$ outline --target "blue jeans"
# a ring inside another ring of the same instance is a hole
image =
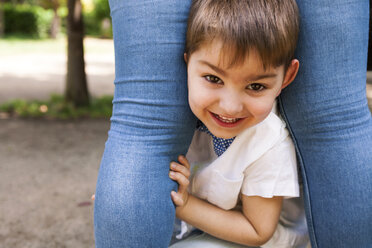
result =
[[[171,238],[175,212],[169,192],[177,186],[168,178],[169,162],[187,151],[195,125],[195,120],[187,105],[186,71],[183,56],[186,23],[190,1],[180,0],[162,1],[110,0],[113,23],[116,63],[115,91],[113,113],[109,135],[102,160],[97,183],[95,207],[95,228],[96,248],[123,247],[167,247]],[[372,119],[368,109],[365,90],[369,8],[368,1],[352,1],[298,0],[302,19],[301,31],[297,53],[301,66],[297,79],[282,94],[279,99],[280,106],[294,139],[297,148],[304,185],[306,210],[310,236],[313,247],[361,248],[372,247],[372,131]]]

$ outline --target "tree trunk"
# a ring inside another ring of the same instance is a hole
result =
[[[65,98],[67,101],[71,102],[76,106],[89,105],[89,99],[85,69],[84,55],[83,40],[84,35],[82,13],[82,6],[80,0],[68,0],[68,16],[67,20],[68,38],[68,47],[67,72]]]

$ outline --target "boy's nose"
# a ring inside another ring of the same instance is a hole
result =
[[[229,117],[238,117],[239,115],[243,110],[243,104],[239,96],[235,95],[230,95],[230,97],[224,97],[224,98],[220,100],[220,107],[223,112],[219,114],[223,114]]]

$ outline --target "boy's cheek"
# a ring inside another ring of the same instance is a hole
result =
[[[269,99],[264,98],[259,101],[249,102],[247,106],[247,109],[255,116],[261,119],[263,119],[267,117],[270,113],[273,107],[275,101],[274,97],[273,99],[269,98]]]
[[[262,108],[258,108],[257,115],[260,116],[260,119],[263,120],[269,115],[273,107],[273,104],[264,104],[264,105],[260,107]]]
[[[204,94],[202,89],[201,89],[191,82],[188,85],[188,96],[190,101],[197,101],[197,99],[201,100],[204,98],[201,98]]]
[[[206,93],[201,90],[197,91],[190,90],[189,93],[189,104],[195,106],[195,108],[205,108],[209,105],[211,104],[211,100],[208,96],[208,94],[204,94]]]
[[[200,119],[200,113],[199,115],[198,109],[194,104],[192,101],[191,103],[189,99],[189,106],[191,110],[196,117]]]
[[[189,106],[191,110],[194,114],[194,115],[200,119],[204,109],[206,109],[205,103],[204,101],[200,101],[200,99],[203,99],[203,96],[198,94],[199,95],[195,95],[189,95]]]

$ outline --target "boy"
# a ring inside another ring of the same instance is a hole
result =
[[[279,116],[276,105],[276,98],[284,88],[290,84],[297,74],[299,63],[293,56],[297,41],[299,21],[297,6],[294,0],[197,0],[192,3],[188,25],[185,59],[188,69],[189,106],[200,122],[186,157],[180,156],[179,163],[171,162],[170,178],[178,182],[179,186],[178,192],[171,192],[172,199],[176,206],[176,213],[178,218],[205,232],[200,235],[194,235],[173,245],[172,248],[189,247],[237,247],[250,246],[273,247],[305,247],[308,243],[303,210],[300,198],[288,199],[300,196],[297,175],[296,157],[293,144],[283,122]]]

